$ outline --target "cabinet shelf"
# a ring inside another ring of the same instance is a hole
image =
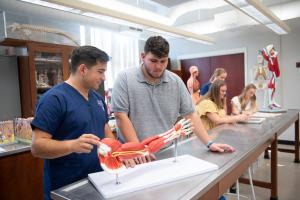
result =
[[[42,94],[43,93],[44,93],[53,87],[37,87],[37,92]]]
[[[35,63],[38,63],[45,64],[50,63],[61,64],[62,62],[62,60],[60,59],[54,59],[40,58],[36,58],[34,59]]]

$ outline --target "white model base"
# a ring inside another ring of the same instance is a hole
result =
[[[134,168],[130,168],[123,171],[119,174],[119,179],[122,184],[115,184],[115,174],[110,174],[104,171],[90,174],[88,176],[89,179],[96,188],[103,196],[105,198],[110,198],[114,197],[135,191],[155,186],[185,178],[196,175],[208,172],[218,169],[218,166],[214,164],[197,158],[189,155],[183,155],[177,157],[177,162],[173,162],[175,158],[170,158],[166,159],[138,165]]]

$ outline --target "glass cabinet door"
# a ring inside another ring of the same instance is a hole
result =
[[[51,88],[57,84],[62,82],[63,80],[63,68],[62,55],[61,53],[39,52],[35,52],[34,56],[35,74],[35,78],[37,94],[37,99],[39,99],[41,95]]]

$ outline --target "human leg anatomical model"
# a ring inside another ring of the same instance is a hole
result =
[[[269,101],[269,107],[272,109],[277,107],[278,108],[281,106],[275,102],[276,81],[276,79],[280,76],[280,72],[278,58],[277,59],[278,52],[276,52],[273,45],[271,44],[261,51],[261,52],[264,58],[268,63],[269,75],[268,91]]]

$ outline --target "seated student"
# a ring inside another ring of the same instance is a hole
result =
[[[230,116],[226,114],[225,109],[225,102],[224,100],[226,95],[227,87],[226,83],[224,81],[220,80],[215,80],[217,81],[214,81],[210,88],[208,92],[204,97],[204,98],[196,107],[197,112],[202,121],[203,124],[206,129],[207,130],[211,129],[221,124],[230,123],[234,123],[240,121],[244,121],[248,119],[248,116],[245,114],[239,114],[234,116]]]
[[[202,97],[208,92],[211,85],[215,80],[221,80],[225,81],[225,80],[227,77],[227,73],[225,69],[223,68],[216,68],[213,74],[207,83],[203,84],[203,86],[201,88],[200,93],[200,97]]]
[[[252,114],[257,111],[256,100],[256,94],[255,96],[256,90],[256,86],[253,84],[248,84],[243,90],[243,92],[238,96],[233,97],[231,101],[232,107],[232,114],[236,114],[235,115],[243,113],[248,114]]]

